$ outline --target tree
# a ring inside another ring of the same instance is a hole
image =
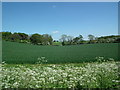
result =
[[[94,43],[95,37],[96,36],[89,34],[91,35],[88,35],[89,42],[87,43]]]
[[[95,39],[94,35],[90,35],[92,34],[88,35],[88,39],[91,41]]]
[[[67,36],[67,41],[69,42],[73,40],[73,36]]]
[[[18,33],[21,38],[21,40],[27,40],[28,39],[28,35],[24,33]]]
[[[43,35],[42,40],[43,45],[48,45],[49,44],[48,37],[49,39],[49,35],[47,34],[43,34],[42,37]]]
[[[51,35],[50,35],[48,40],[50,44],[51,45],[52,45],[53,39]]]
[[[22,39],[20,35],[17,33],[12,34],[10,35],[10,39],[11,41],[20,42],[21,38]]]
[[[74,43],[77,44],[78,44],[79,38],[80,37],[75,37],[73,40]]]
[[[62,43],[62,46],[66,45],[65,44],[64,40]]]
[[[42,37],[43,39],[42,35],[35,33],[37,34],[33,34],[30,38],[31,43],[39,45],[39,44],[42,45]]]
[[[2,39],[5,40],[10,40],[10,36],[13,34],[10,32],[2,32]]]
[[[53,42],[52,36],[48,34],[43,34],[42,37],[43,35],[42,41],[44,45],[52,45],[52,40]]]
[[[82,43],[83,39],[83,37],[84,36],[80,35],[79,36],[74,38],[73,41],[76,45],[77,44]]]
[[[83,42],[82,43],[83,39],[83,36],[81,35],[78,36],[79,40],[79,43],[82,44]]]
[[[116,43],[120,43],[120,38],[117,38],[114,42]]]
[[[61,41],[63,46],[66,45],[71,45],[73,40],[73,36],[62,34],[64,35],[61,35],[60,41]]]
[[[83,36],[81,35],[79,35],[79,41],[82,41],[83,40]]]
[[[67,42],[71,45],[73,40],[73,36],[67,36]]]
[[[67,35],[63,34],[64,35],[61,35],[60,41],[61,41],[63,46],[64,46],[66,41],[67,41]]]
[[[64,35],[61,35],[60,41],[63,42],[67,41],[67,35],[63,34]]]

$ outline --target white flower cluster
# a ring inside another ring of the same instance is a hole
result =
[[[24,65],[17,65],[9,67],[6,65],[2,65],[2,71],[1,69],[2,76],[1,74],[0,78],[2,78],[2,88],[99,88],[103,87],[105,88],[109,87],[113,87],[117,85],[119,83],[114,81],[119,81],[118,78],[118,66],[115,64],[118,62],[111,61],[107,61],[109,62],[97,63],[94,62],[94,63],[78,64],[55,64],[57,65],[53,64],[43,65],[42,64],[38,65],[28,65],[30,66]]]
[[[47,63],[47,59],[44,57],[40,57],[38,58],[37,59],[37,60],[36,64],[40,64]]]

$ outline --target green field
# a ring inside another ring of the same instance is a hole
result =
[[[2,45],[2,60],[6,62],[7,63],[14,63],[12,64],[25,63],[34,64],[37,60],[37,59],[41,57],[45,57],[47,59],[48,63],[55,63],[53,64],[60,63],[73,63],[88,62],[95,61],[95,57],[102,56],[100,57],[110,58],[114,58],[115,60],[119,60],[118,53],[118,43],[113,43],[95,44],[88,44],[80,45],[62,46],[40,46],[28,44],[12,42],[3,41]]]

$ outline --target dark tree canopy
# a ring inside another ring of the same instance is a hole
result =
[[[42,35],[35,33],[37,34],[33,34],[30,38],[31,43],[36,44],[41,44],[42,46]]]

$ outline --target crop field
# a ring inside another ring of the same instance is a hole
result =
[[[120,73],[118,72],[119,68],[119,63],[120,65],[118,54],[118,43],[100,44],[89,44],[81,45],[61,46],[40,46],[28,44],[11,42],[3,41],[2,46],[2,57],[3,61],[0,65],[1,72],[0,75],[1,80],[2,84],[1,85],[3,89],[6,88],[74,88],[72,89],[79,88],[120,88],[119,84],[120,80],[119,75]],[[86,63],[81,63],[81,62],[85,62]]]
[[[60,63],[72,63],[89,62],[96,61],[95,57],[99,57],[98,56],[106,58],[112,58],[116,60],[119,60],[118,53],[118,43],[113,43],[95,44],[88,44],[80,45],[62,46],[40,46],[28,44],[12,42],[3,41],[2,44],[2,60],[10,64],[10,63],[15,64],[26,63],[33,64],[38,61],[39,58],[41,57],[45,57],[47,60],[48,65],[49,63],[53,64]]]
[[[120,81],[118,69],[119,62],[112,61],[108,61],[106,62],[97,62],[80,64],[13,64],[15,65],[9,64],[0,64],[1,67],[2,65],[2,70],[0,74],[0,78],[2,78],[2,85],[1,83],[2,88],[74,88],[72,89],[77,88],[119,88],[119,83]]]

